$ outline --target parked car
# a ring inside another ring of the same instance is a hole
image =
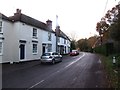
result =
[[[77,50],[73,50],[70,52],[70,56],[74,56],[79,55],[79,51]]]
[[[61,62],[62,60],[62,55],[58,54],[60,53],[54,52],[46,52],[48,53],[43,53],[43,55],[42,55],[40,60],[42,64],[43,63],[50,63],[55,64],[57,62]]]

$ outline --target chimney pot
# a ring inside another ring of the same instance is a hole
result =
[[[16,9],[16,13],[20,13],[19,14],[21,13],[21,9]]]
[[[48,19],[46,22],[47,26],[48,29],[51,30],[52,30],[52,21]]]

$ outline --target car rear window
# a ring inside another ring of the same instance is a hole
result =
[[[48,53],[45,53],[41,56],[50,56],[52,54]]]
[[[76,52],[78,50],[72,50],[72,52]]]

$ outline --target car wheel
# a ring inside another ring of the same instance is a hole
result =
[[[60,62],[62,62],[62,58],[60,58]]]
[[[43,64],[43,62],[40,62],[40,64]]]
[[[55,64],[55,60],[52,60],[52,64]]]

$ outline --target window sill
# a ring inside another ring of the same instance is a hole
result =
[[[33,55],[37,55],[39,53],[33,53]]]
[[[4,55],[0,53],[0,56],[2,56]]]
[[[4,35],[3,34],[3,32],[0,32],[0,34]]]
[[[34,39],[38,39],[38,37],[33,36],[32,38]]]

